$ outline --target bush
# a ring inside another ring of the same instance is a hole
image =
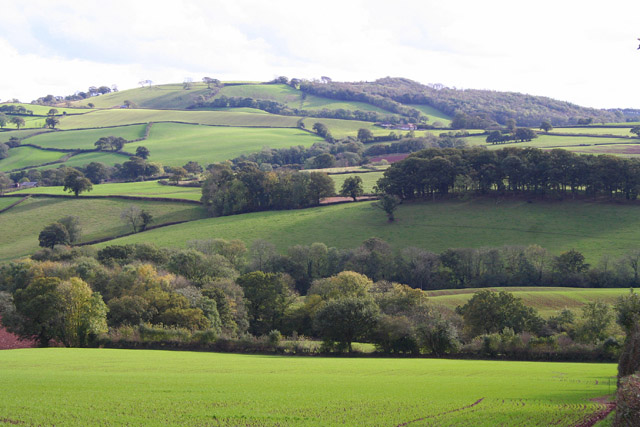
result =
[[[622,378],[617,391],[616,402],[616,418],[613,426],[637,426],[640,419],[640,375],[636,374]]]

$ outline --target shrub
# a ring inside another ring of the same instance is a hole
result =
[[[616,418],[613,426],[637,426],[640,419],[640,375],[636,374],[622,378],[617,391],[616,402]]]

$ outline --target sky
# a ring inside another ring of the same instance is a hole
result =
[[[588,107],[605,108],[640,108],[640,41],[640,1],[544,0],[531,1],[503,0],[425,0],[419,1],[335,0],[174,0],[168,1],[126,0],[31,0],[27,2],[3,1],[0,24],[0,100],[18,99],[24,103],[48,94],[65,95],[87,90],[88,86],[117,85],[120,90],[137,87],[140,80],[152,80],[155,84],[183,82],[187,77],[199,82],[204,76],[226,80],[268,81],[278,76],[312,79],[327,76],[340,81],[369,81],[388,76],[409,78],[422,83],[439,83],[449,87],[510,91],[546,96]]]

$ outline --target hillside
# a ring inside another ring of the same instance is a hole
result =
[[[448,88],[440,85],[426,85],[404,78],[391,78],[387,77],[371,82],[331,82],[327,83],[305,82],[300,88],[307,93],[332,99],[364,101],[384,103],[390,101],[407,105],[427,105],[453,117],[458,111],[474,118],[479,116],[478,122],[494,121],[504,125],[508,119],[515,119],[519,126],[539,126],[543,120],[551,120],[553,125],[574,124],[581,118],[592,118],[594,122],[600,123],[625,121],[623,111],[601,110],[583,107],[567,102],[559,101],[546,97],[510,92],[502,92],[485,90]]]

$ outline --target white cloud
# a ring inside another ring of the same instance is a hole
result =
[[[278,0],[267,2],[254,0],[153,2],[149,1],[36,1],[6,3],[0,16],[0,52],[5,63],[0,81],[0,98],[18,97],[25,101],[50,93],[63,95],[93,85],[116,83],[122,88],[135,86],[138,80],[148,77],[158,83],[181,81],[186,75],[198,79],[205,75],[226,79],[266,80],[278,75],[312,78],[325,75],[344,80],[369,80],[389,75],[459,87],[516,91],[553,97],[595,107],[639,107],[636,74],[640,64],[640,52],[634,51],[640,32],[635,21],[640,11],[640,3],[616,0],[606,3],[576,0],[524,2],[502,0],[398,1],[364,0],[309,2]]]

